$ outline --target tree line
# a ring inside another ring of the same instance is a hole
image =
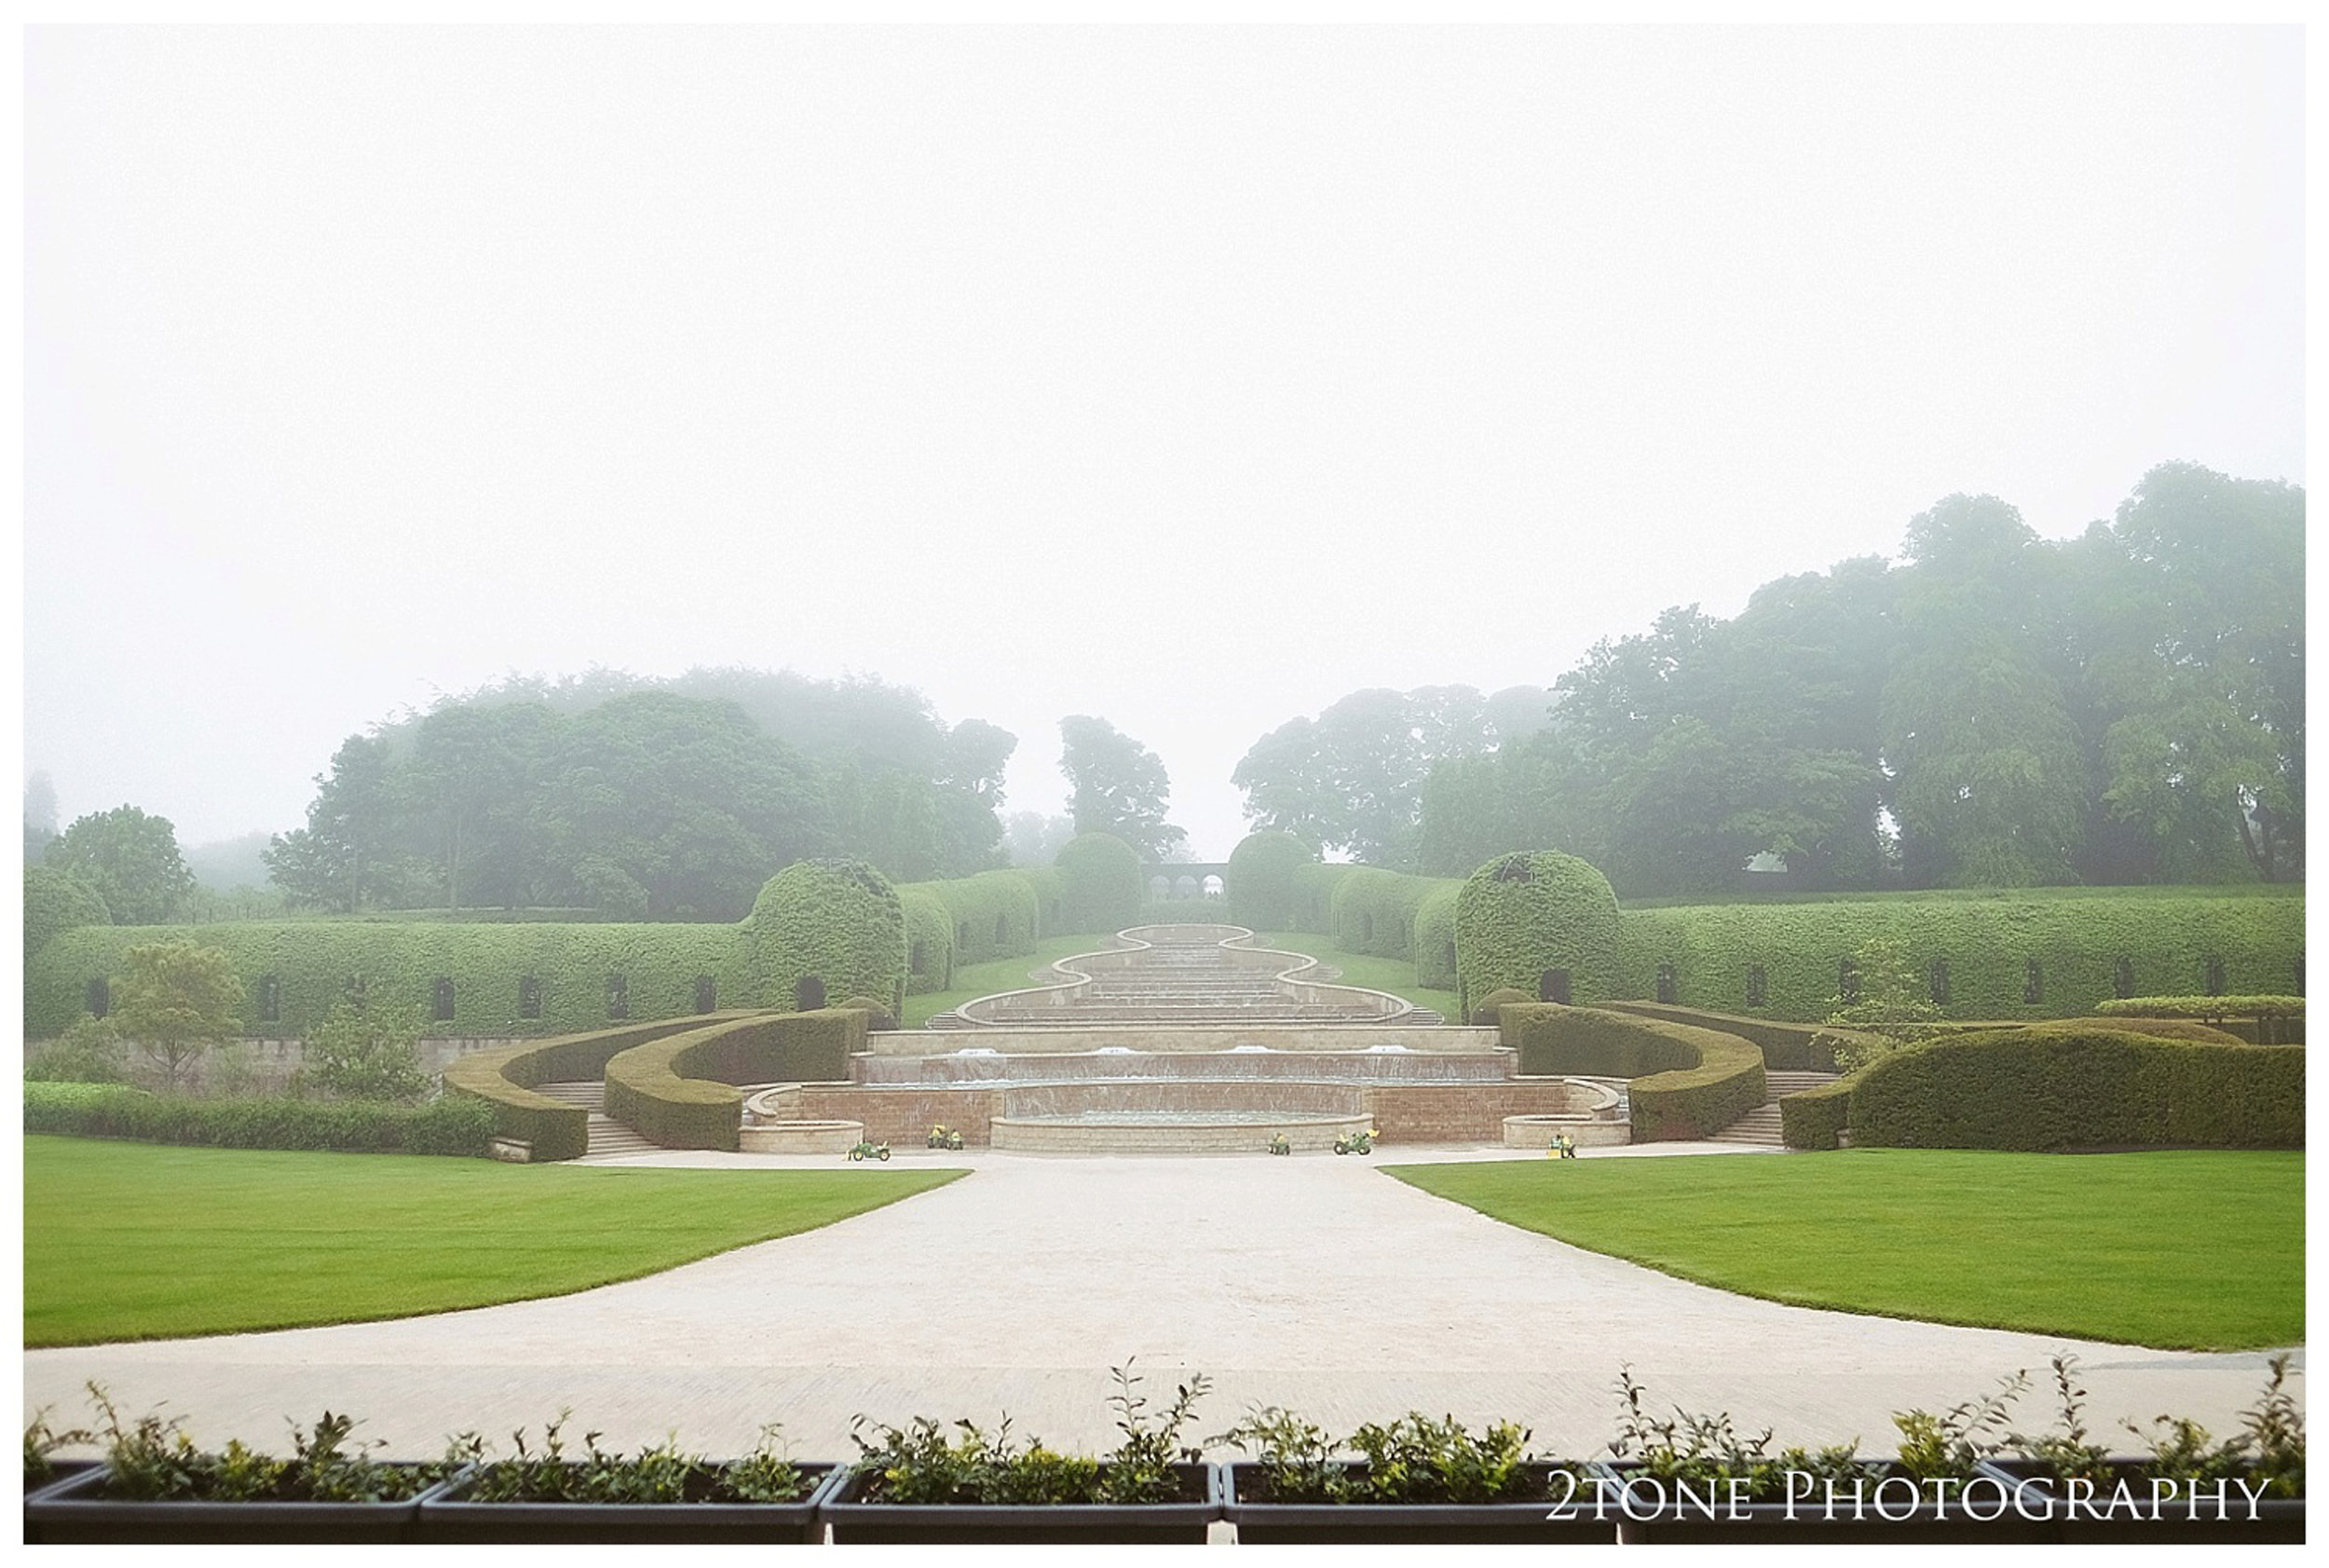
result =
[[[1601,641],[1551,686],[1482,695],[1465,687],[1358,692],[1258,740],[1233,774],[1256,828],[1284,828],[1371,864],[1456,876],[1506,852],[1555,844],[1602,867],[1625,896],[1685,896],[1735,890],[1751,860],[1804,889],[2301,880],[2304,839],[2303,489],[2172,462],[2150,470],[2113,517],[2063,542],[2044,540],[1999,498],[1954,495],[1911,521],[1900,561],[1870,557],[1766,583],[1727,621],[1689,607],[1668,609],[1647,632]]]

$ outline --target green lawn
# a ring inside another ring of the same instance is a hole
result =
[[[2302,1344],[2304,1338],[2304,1154],[2296,1152],[2197,1152],[2088,1155],[1873,1149],[1777,1157],[1717,1156],[1467,1163],[1388,1167],[1394,1177],[1509,1223],[1710,1286],[1799,1305],[2172,1348],[2227,1350]]]
[[[1334,948],[1325,934],[1296,932],[1259,934],[1257,945],[1308,955],[1341,969],[1340,983],[1389,992],[1420,1006],[1439,1011],[1451,1023],[1461,1023],[1455,991],[1427,989],[1417,986],[1415,966],[1409,961],[1349,953]]]
[[[395,1317],[559,1294],[653,1273],[750,1243],[813,1229],[936,1187],[964,1171],[628,1170],[406,1156],[213,1150],[48,1137],[25,1138],[24,1339],[28,1347],[197,1335]]]
[[[931,1016],[979,997],[1034,985],[1029,973],[1056,960],[1075,954],[1104,949],[1110,942],[1106,935],[1084,934],[1053,937],[1039,942],[1031,954],[957,966],[953,975],[954,986],[946,992],[906,996],[901,1027],[919,1029]]]

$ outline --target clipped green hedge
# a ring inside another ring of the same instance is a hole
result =
[[[1046,925],[1046,934],[1110,934],[1137,923],[1147,891],[1137,852],[1124,840],[1104,833],[1083,833],[1074,838],[1058,852],[1054,868],[1060,883],[1063,924],[1055,933]]]
[[[1849,1125],[1852,1090],[1856,1074],[1779,1099],[1783,1141],[1788,1148],[1801,1150],[1832,1150],[1839,1147],[1839,1135]]]
[[[2117,996],[2125,960],[2131,992],[2203,989],[2212,959],[2221,964],[2227,990],[2267,994],[2292,987],[2303,951],[2304,899],[2172,895],[2132,890],[2123,896],[1891,899],[1804,904],[1696,906],[1627,910],[1619,917],[1619,995],[1655,997],[1660,965],[1672,966],[1678,1003],[1805,1022],[1825,1017],[1839,989],[1840,964],[1873,937],[1897,939],[1921,972],[1946,963],[1948,1017],[2016,1021],[2086,1014]],[[1763,971],[1763,1001],[1750,1002],[1753,969]]]
[[[1071,930],[1066,923],[1064,881],[1055,866],[1016,868],[1035,893],[1038,902],[1038,938],[1068,934]]]
[[[1534,999],[1516,989],[1505,988],[1491,992],[1478,1000],[1466,1021],[1477,1027],[1498,1027],[1501,1022],[1501,1014],[1504,1006],[1514,1003],[1534,1004]]]
[[[26,1134],[122,1139],[146,1142],[246,1149],[371,1152],[484,1157],[494,1132],[492,1110],[473,1099],[451,1096],[422,1105],[288,1098],[200,1099],[158,1096],[122,1085],[28,1083],[23,1086]]]
[[[901,884],[898,889],[905,921],[907,948],[906,992],[910,995],[941,992],[951,988],[955,961],[953,920],[947,907],[929,884]]]
[[[812,1012],[752,1017],[670,1036],[620,1052],[606,1064],[606,1113],[661,1147],[736,1151],[740,1145],[742,1097],[737,1085],[782,1082],[840,1082],[849,1079],[849,1057],[865,1046],[867,1015],[856,1009],[826,1009]]]
[[[1519,1071],[1527,1076],[1603,1076],[1628,1078],[1635,1142],[1706,1139],[1766,1102],[1764,1053],[1755,1044],[1734,1034],[1607,1011],[1522,1002],[1505,1005],[1500,1013],[1501,1043],[1519,1051]]]
[[[493,1107],[496,1135],[530,1143],[535,1162],[577,1159],[587,1152],[589,1111],[533,1092],[535,1084],[601,1080],[608,1063],[619,1053],[664,1037],[700,1028],[712,1019],[682,1018],[655,1021],[541,1042],[497,1047],[463,1057],[446,1067],[442,1079],[448,1096],[468,1096]],[[718,1016],[723,1020],[744,1016],[730,1013]]]
[[[119,982],[128,948],[145,942],[187,941],[225,950],[242,986],[240,1033],[267,1038],[305,1037],[347,995],[352,978],[362,976],[366,1004],[417,1010],[431,1036],[484,1038],[575,1033],[608,1026],[616,975],[623,977],[622,1004],[633,1020],[697,1015],[700,981],[709,979],[715,1005],[737,1006],[751,991],[741,927],[646,923],[508,925],[308,920],[146,927],[87,927],[54,937],[27,965],[24,1028],[30,1040],[59,1036],[84,1014],[90,980]],[[451,982],[451,1018],[437,1017],[438,980]],[[529,988],[538,1000],[538,1016],[524,1016]]]
[[[1034,951],[1042,923],[1037,888],[1026,872],[1000,868],[960,879],[910,885],[933,893],[945,907],[949,920],[956,963],[978,963],[1001,958],[1028,955]]]
[[[2302,1148],[2305,1141],[2304,1048],[2293,1046],[2219,1045],[2159,1040],[2098,1026],[2086,1029],[2007,1029],[1940,1040],[1890,1055],[1859,1073],[1850,1094],[1850,1125],[1855,1146],[1998,1149],[2033,1152],[2141,1147]]]
[[[1412,961],[1413,937],[1418,912],[1425,900],[1437,892],[1461,890],[1461,880],[1423,878],[1372,867],[1355,866],[1335,884],[1329,898],[1330,934],[1335,946],[1342,950]]]
[[[1798,1024],[1660,1003],[1638,1002],[1612,1002],[1605,1004],[1610,1009],[1670,1022],[1720,1030],[1745,1038],[1762,1049],[1766,1068],[1774,1070],[1832,1072],[1839,1070],[1832,1047],[1826,1041],[1858,1038],[1854,1030],[1828,1029],[1815,1024]]]
[[[112,918],[100,893],[86,880],[56,868],[36,865],[23,868],[23,953],[28,960],[59,934],[78,927],[109,925]]]
[[[762,1008],[806,1011],[856,993],[888,999],[893,1016],[903,1013],[907,958],[906,919],[900,894],[885,876],[866,862],[845,859],[798,861],[766,882],[745,924],[754,989],[744,1000]],[[812,979],[823,991],[804,997],[803,989]]]
[[[1316,851],[1294,834],[1275,830],[1250,833],[1234,847],[1225,866],[1224,892],[1232,922],[1261,933],[1294,927],[1300,905],[1298,879],[1302,868],[1317,862]]]
[[[1633,994],[1621,987],[1617,956],[1619,919],[1614,898],[1605,876],[1586,862],[1558,852],[1505,855],[1480,867],[1461,886],[1456,913],[1459,1010],[1469,1016],[1469,998],[1507,987],[1542,999],[1541,980],[1547,971],[1565,970],[1570,975],[1570,1002],[1578,1003]]]
[[[2260,1043],[2303,1043],[2305,1009],[2304,997],[2289,995],[2147,997],[2111,1001],[2098,1004],[2097,1013],[2116,1019],[2131,1016],[2153,1017],[2196,1019],[2211,1025],[2240,1025],[2241,1036]]]
[[[1458,985],[1456,926],[1457,905],[1463,883],[1457,879],[1435,879],[1433,887],[1417,905],[1413,919],[1411,948],[1418,987],[1452,991]]]
[[[1293,877],[1294,903],[1290,929],[1324,934],[1331,930],[1331,901],[1336,887],[1349,875],[1365,868],[1347,863],[1313,863],[1297,868]]]

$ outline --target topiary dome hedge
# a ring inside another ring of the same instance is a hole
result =
[[[1456,906],[1459,1010],[1468,1016],[1471,999],[1508,987],[1540,1000],[1581,1003],[1618,996],[1618,911],[1608,879],[1586,861],[1557,852],[1508,854],[1480,867],[1462,885]],[[1546,996],[1565,975],[1569,996]]]
[[[1060,883],[1064,934],[1112,934],[1138,922],[1145,891],[1137,852],[1123,840],[1108,834],[1089,833],[1078,835],[1060,850],[1054,865]]]
[[[1282,831],[1265,831],[1249,834],[1233,850],[1227,864],[1223,888],[1231,921],[1256,931],[1280,931],[1295,926],[1300,907],[1299,876],[1302,867],[1315,863],[1318,857],[1310,845],[1294,834]]]
[[[892,1017],[902,1013],[907,967],[906,920],[899,893],[876,867],[855,859],[823,859],[795,863],[766,882],[746,922],[754,1004],[769,1008],[811,1011],[853,994],[886,999]]]

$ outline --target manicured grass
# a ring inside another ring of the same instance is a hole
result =
[[[1106,948],[1110,939],[1104,935],[1084,934],[1051,937],[1039,942],[1031,954],[956,966],[953,987],[945,992],[906,996],[901,1024],[906,1029],[920,1029],[935,1015],[979,997],[1034,985],[1030,973],[1059,958]]]
[[[406,1156],[214,1150],[47,1137],[25,1138],[24,1340],[31,1346],[199,1335],[395,1317],[565,1293],[652,1273],[760,1240],[814,1229],[935,1187],[964,1171],[624,1170]]]
[[[1309,955],[1342,970],[1338,982],[1385,991],[1423,1007],[1441,1012],[1450,1023],[1461,1023],[1455,991],[1421,988],[1416,982],[1416,971],[1411,961],[1346,952],[1334,948],[1325,934],[1296,932],[1260,933],[1256,945]]]
[[[2294,1152],[2175,1152],[2103,1155],[2047,1155],[1970,1151],[1858,1150],[1800,1155],[1545,1160],[1388,1167],[1396,1178],[1502,1220],[1709,1286],[1794,1304],[2171,1348],[2228,1350],[2302,1344],[2304,1338],[2304,1154]]]

